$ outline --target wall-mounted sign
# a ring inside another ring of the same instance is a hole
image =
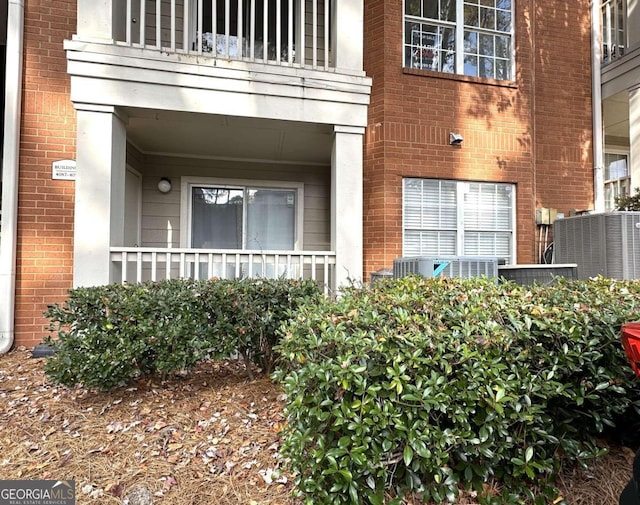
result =
[[[56,161],[52,163],[52,179],[57,180],[76,180],[76,161],[67,159],[68,160],[62,160]]]

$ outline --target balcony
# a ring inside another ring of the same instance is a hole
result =
[[[167,110],[190,113],[226,115],[362,127],[365,123],[371,85],[363,70],[363,0],[192,0],[77,0],[77,33],[65,43],[71,86],[71,99],[77,107],[120,107],[126,118],[140,110]]]
[[[255,277],[299,279],[311,279],[324,285],[325,295],[335,288],[330,282],[333,277],[333,269],[335,265],[335,253],[330,251],[256,251],[234,250],[184,249],[121,247],[111,247],[111,261],[115,272],[119,272],[119,277],[111,280],[115,282],[138,282],[177,278],[192,278],[196,280],[214,278],[237,279],[235,278]]]
[[[178,53],[277,65],[329,69],[331,65],[330,56],[330,0],[126,0],[126,6],[115,21],[116,43],[127,46],[153,50],[168,53]]]
[[[265,276],[315,279],[331,290],[362,274],[362,152],[371,84],[363,69],[363,0],[77,0],[77,33],[65,43],[71,87],[70,97],[77,112],[77,167],[74,232],[74,286],[182,277],[196,278]],[[250,246],[245,236],[238,244],[226,246],[214,241],[195,245],[188,235],[193,232],[193,190],[193,186],[241,191],[266,188],[295,193],[295,241],[287,244]],[[175,184],[169,193],[158,193],[157,181],[168,176]]]
[[[167,57],[180,56],[179,61],[194,61],[184,57],[196,57],[200,65],[210,58],[222,61],[254,63],[265,65],[345,73],[362,76],[363,0],[212,0],[115,0],[100,2],[92,0],[78,0],[78,32],[73,38],[75,42],[107,44],[140,50],[131,54],[153,58],[152,53]]]

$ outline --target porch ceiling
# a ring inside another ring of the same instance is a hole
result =
[[[332,137],[332,129],[331,125],[300,123],[242,117],[186,113],[156,110],[127,108],[122,110],[128,119],[127,130],[127,139],[145,154],[166,154],[193,157],[246,160],[251,159],[269,161],[329,165],[331,159]]]

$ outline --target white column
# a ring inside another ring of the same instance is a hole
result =
[[[124,235],[124,209],[126,162],[126,135],[125,124],[112,107],[77,105],[77,173],[75,187],[74,254],[74,287],[106,284],[111,281],[109,247],[123,245]]]
[[[628,0],[627,5],[627,20],[626,33],[628,41],[628,46],[626,49],[627,53],[628,51],[638,47],[640,44],[640,0]]]
[[[630,164],[630,174],[631,180],[630,188],[631,194],[634,194],[636,188],[640,187],[640,87],[629,91],[629,120]]]
[[[362,280],[363,268],[363,142],[364,128],[340,126],[335,126],[331,168],[331,245],[336,254],[335,279],[335,286],[339,287],[348,284],[349,280]]]
[[[333,62],[336,68],[354,71],[363,71],[363,46],[364,4],[363,0],[335,0],[330,4],[333,10],[332,19],[333,24],[332,39]]]
[[[123,32],[124,28],[124,21],[126,10],[126,0],[77,0],[77,34],[81,40],[101,40],[112,41],[116,35],[116,32]]]

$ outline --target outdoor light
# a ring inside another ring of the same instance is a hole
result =
[[[158,186],[158,190],[162,193],[167,193],[172,190],[170,189],[172,188],[171,181],[170,179],[166,177],[162,177],[158,183],[157,188]]]
[[[450,134],[449,141],[450,145],[455,146],[461,146],[462,143],[464,139],[462,135],[458,133],[451,132]]]

